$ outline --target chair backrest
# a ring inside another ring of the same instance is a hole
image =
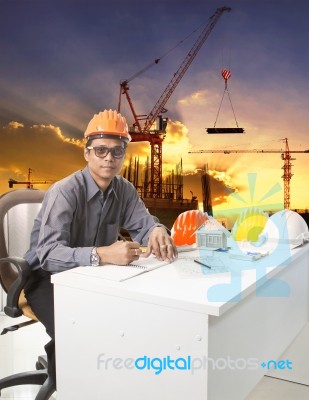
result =
[[[44,190],[26,189],[18,189],[6,193],[0,196],[0,259],[13,256],[23,257],[29,246],[30,242],[30,234],[33,226],[34,220],[39,211],[45,192]],[[16,279],[17,271],[15,266],[9,263],[0,263],[0,284],[6,292],[13,282]]]

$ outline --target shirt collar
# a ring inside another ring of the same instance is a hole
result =
[[[86,188],[87,199],[87,203],[88,202],[95,196],[100,192],[100,190],[96,184],[90,173],[88,166],[86,166],[82,171],[82,175],[83,175]]]
[[[100,189],[97,185],[91,175],[88,166],[86,166],[82,171],[82,173],[84,177],[87,195],[87,202],[91,200],[96,195],[102,191]],[[108,189],[107,196],[105,197],[108,197],[113,192],[115,196],[118,200],[118,197],[115,190],[116,178],[117,177],[114,177]]]
[[[114,177],[110,185],[110,186],[109,190],[108,195],[111,193],[113,193],[117,200],[119,200],[118,195],[117,197],[116,187],[117,177],[118,176]]]

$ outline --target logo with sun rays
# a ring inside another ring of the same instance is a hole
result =
[[[250,194],[250,204],[241,196],[236,192],[229,195],[247,205],[247,208],[242,209],[231,231],[232,237],[236,242],[240,242],[245,241],[254,242],[258,241],[259,237],[263,230],[268,219],[268,213],[262,209],[274,210],[283,209],[283,202],[273,204],[269,202],[270,198],[282,190],[281,186],[278,182],[270,188],[262,197],[255,201],[255,194],[257,178],[257,173],[248,173],[248,183]],[[265,203],[266,199],[268,203]]]

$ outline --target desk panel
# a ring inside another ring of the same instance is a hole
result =
[[[79,289],[55,286],[56,309],[61,309],[56,318],[57,346],[57,383],[58,389],[57,398],[64,400],[70,399],[81,400],[88,398],[93,400],[112,399],[152,400],[163,399],[175,399],[182,400],[207,398],[207,374],[200,368],[192,373],[188,369],[188,361],[194,364],[196,359],[207,359],[208,328],[208,316],[204,315],[122,298],[95,293],[84,293]],[[134,362],[138,360],[137,366],[141,369],[134,367]],[[63,303],[62,298],[70,299]]]

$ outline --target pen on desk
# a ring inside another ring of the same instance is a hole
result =
[[[194,262],[195,262],[201,265],[210,269],[212,268],[210,266],[199,261],[195,259],[194,258]]]

